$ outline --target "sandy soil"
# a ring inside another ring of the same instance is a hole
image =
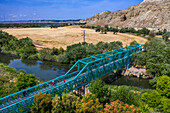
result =
[[[83,29],[78,26],[72,26],[68,27],[63,27],[51,29],[52,28],[28,28],[8,29],[4,29],[2,30],[17,37],[18,39],[28,37],[32,39],[34,43],[35,43],[44,47],[48,47],[50,48],[54,47],[58,48],[63,47],[65,50],[68,45],[70,45],[75,44],[81,42],[83,42],[83,30],[86,30],[86,42],[89,43],[93,43],[95,44],[101,41],[106,42],[119,41],[123,42],[123,46],[128,46],[130,43],[131,42],[135,40],[139,43],[145,44],[143,43],[147,42],[147,40],[141,37],[132,35],[131,34],[121,33],[116,34],[118,35],[113,35],[113,33],[109,32],[106,34],[102,34],[98,32],[95,32],[95,30],[89,29]]]

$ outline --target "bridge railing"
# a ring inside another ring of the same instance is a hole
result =
[[[87,78],[88,73],[83,74],[82,76],[78,77],[74,77],[74,78],[69,80],[64,83],[61,84],[57,86],[52,87],[46,90],[41,92],[43,95],[43,93],[50,94],[53,98],[56,94],[61,95],[63,94],[61,93],[65,93],[70,92],[88,83]],[[34,104],[33,97],[34,99],[34,95],[32,96],[31,96],[18,102],[12,104],[1,109],[0,108],[0,112],[5,113],[11,113],[20,112],[24,113],[25,111],[25,113],[30,111],[30,107]],[[87,63],[86,66],[81,69],[79,73],[79,74],[83,72],[84,72],[84,71],[88,65]]]
[[[1,109],[1,105],[5,103],[8,104],[8,102],[16,101],[16,99],[18,99],[17,101],[21,101],[19,100],[25,98],[23,97],[31,96],[31,94],[38,93],[38,91],[42,91],[47,89],[51,87],[53,86],[51,85],[58,85],[62,83],[64,79],[65,79],[65,80],[70,78],[76,76],[77,74],[80,70],[78,70],[71,72],[73,69],[74,68],[78,65],[79,61],[73,65],[67,73],[54,79],[48,81],[38,85],[25,89],[15,93],[9,95],[2,98],[0,98],[0,107]],[[54,80],[54,84],[52,83]]]

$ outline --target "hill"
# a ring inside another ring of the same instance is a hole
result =
[[[79,21],[83,23],[86,22],[87,24],[88,25],[108,25],[114,27],[118,26],[121,27],[132,27],[138,29],[145,27],[152,30],[159,30],[168,29],[166,30],[170,31],[170,0],[144,0],[144,1],[137,5],[138,6],[133,6],[128,8],[124,10],[121,10],[114,12],[107,11],[97,14],[92,17]]]

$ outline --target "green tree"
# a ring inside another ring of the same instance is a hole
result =
[[[159,111],[164,111],[166,113],[170,112],[170,97],[169,99],[170,95],[170,77],[164,75],[164,76],[159,77],[159,79],[157,81],[156,90],[153,90],[155,91],[149,93],[149,92],[142,94],[141,99],[145,101],[149,106],[150,107],[152,107]]]
[[[99,98],[96,98],[94,94],[89,93],[85,95],[84,95],[82,99],[79,103],[77,103],[76,107],[76,111],[74,112],[79,113],[103,113],[103,105],[101,104],[100,103],[98,99]]]
[[[166,33],[162,35],[163,39],[166,41],[168,41],[168,39],[170,36],[170,32],[166,32]]]
[[[89,89],[91,93],[95,94],[95,95],[99,100],[99,102],[105,104],[106,103],[110,103],[110,99],[111,93],[110,95],[111,92],[108,87],[102,80],[98,79],[97,78],[94,82],[93,80],[89,86]]]
[[[155,38],[156,35],[155,35],[154,31],[150,31],[149,34],[149,39],[147,40],[153,40],[151,39]]]
[[[22,90],[27,88],[30,87],[34,86],[39,83],[37,81],[35,75],[33,75],[29,74],[29,75],[25,73],[20,73],[18,76],[16,86],[18,90]]]
[[[138,94],[136,94],[129,89],[128,87],[122,86],[123,87],[118,87],[118,89],[114,90],[112,93],[111,101],[116,101],[117,99],[121,101],[130,105],[132,105],[132,104],[136,106],[139,106],[140,104],[140,98]]]
[[[137,43],[135,40],[131,42],[130,45],[138,44]]]
[[[52,107],[52,98],[50,94],[45,95],[47,94],[43,94],[39,93],[37,96],[36,94],[34,98],[33,101],[34,99],[34,104],[31,108],[31,113],[51,113]]]
[[[57,94],[52,101],[52,107],[53,105],[52,113],[69,113],[67,112],[71,113],[75,113],[74,112],[76,109],[76,105],[80,100],[80,98],[76,96],[73,92],[65,94],[64,94],[60,97],[59,98]]]
[[[98,25],[96,28],[96,32],[100,32],[101,26]]]
[[[156,89],[161,95],[166,97],[169,98],[170,98],[170,77],[169,77],[165,75],[164,75],[160,77],[159,78],[157,81]]]

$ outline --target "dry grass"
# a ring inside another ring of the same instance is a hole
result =
[[[27,28],[9,29],[3,29],[3,31],[5,31],[17,37],[18,39],[28,37],[32,39],[35,44],[50,48],[54,47],[58,48],[63,47],[65,50],[68,45],[77,44],[75,43],[83,42],[83,29],[78,26],[71,26],[69,27],[63,27],[51,29],[52,28]],[[128,34],[124,33],[118,33],[118,35],[113,35],[113,33],[109,32],[107,33],[109,34],[100,34],[99,32],[95,32],[95,30],[89,29],[85,29],[86,31],[86,42],[89,43],[93,43],[95,44],[101,41],[106,42],[119,41],[123,42],[123,46],[126,46],[130,44],[130,42],[131,42],[135,40],[139,43],[145,44],[144,43],[148,41],[147,40],[141,37]]]

